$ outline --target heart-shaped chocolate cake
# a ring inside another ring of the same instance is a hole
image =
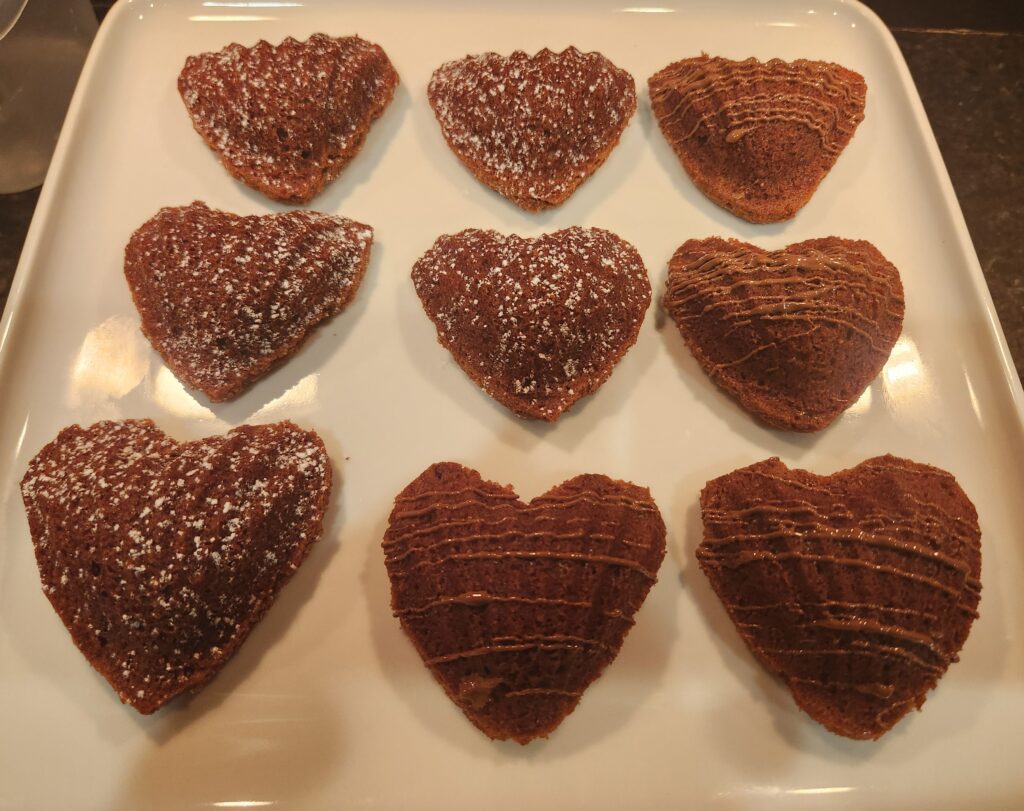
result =
[[[976,618],[980,592],[980,531],[975,508],[951,474],[930,466],[885,455],[827,477],[800,470],[791,470],[775,457],[710,481],[700,495],[705,538],[697,550],[697,560],[747,645],[768,670],[782,677],[802,710],[834,733],[856,739],[877,739],[913,709],[919,707],[958,655]]]
[[[652,294],[644,263],[633,246],[604,229],[572,227],[533,239],[474,229],[441,236],[413,268],[412,277],[424,309],[437,328],[438,338],[469,376],[491,396],[521,416],[553,421],[580,398],[597,390],[636,339]]]
[[[356,293],[368,265],[373,229],[354,221],[306,210],[258,216],[240,216],[212,209],[197,201],[187,207],[165,208],[135,231],[125,250],[125,276],[141,318],[141,329],[172,371],[189,386],[200,390],[215,402],[234,397],[298,349],[314,326],[343,309]]]
[[[397,496],[383,544],[392,588],[392,608],[422,658],[450,698],[480,730],[493,739],[512,739],[522,744],[551,733],[577,705],[584,690],[614,660],[656,576],[665,553],[665,525],[648,489],[600,475],[581,475],[567,481],[525,505],[511,488],[483,480],[477,472],[451,462],[430,466]]]
[[[805,205],[851,139],[864,114],[867,87],[861,75],[833,63],[803,60],[788,63],[776,58],[764,63],[752,58],[741,62],[704,55],[671,64],[649,79],[651,105],[662,132],[696,186],[715,203],[756,224],[790,219]]]
[[[449,62],[436,69],[428,86],[428,97],[449,147],[479,180],[524,209],[535,211],[560,204],[603,163],[616,144],[637,106],[634,79],[599,53],[582,53],[572,46],[558,54],[545,49],[532,56],[518,50],[509,56],[487,53]]]
[[[276,47],[262,40],[252,47],[231,44],[220,51],[188,57],[178,79],[178,88],[195,128],[234,177],[271,198],[289,203],[307,203],[341,172],[361,148],[371,124],[388,105],[398,84],[398,76],[383,49],[356,36],[336,38],[316,33],[303,43],[289,37]]]
[[[714,382],[738,399],[743,408],[775,427],[812,432],[826,427],[862,394],[884,365],[901,331],[904,312],[903,289],[898,271],[871,243],[831,237],[794,244],[778,251],[766,251],[749,244],[716,238],[686,241],[670,259],[666,293],[663,302],[697,361]]]
[[[33,458],[20,484],[43,590],[83,655],[128,704],[149,715],[180,693],[202,689],[231,658],[319,538],[331,488],[331,464],[319,436],[289,423],[238,427],[225,436],[180,444],[167,436],[147,419],[67,427]]]

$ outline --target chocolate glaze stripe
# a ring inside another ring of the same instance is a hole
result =
[[[541,605],[591,609],[595,604],[590,601],[575,601],[556,598],[533,597],[510,595],[496,595],[484,592],[469,592],[464,594],[444,596],[431,600],[418,606],[411,606],[394,612],[395,617],[424,615],[437,607],[453,605],[478,606],[485,606],[496,603],[513,603],[531,605]],[[613,619],[620,619],[632,625],[635,620],[624,615],[620,610],[601,611],[602,616]]]
[[[767,514],[774,515],[766,521],[773,531],[782,529],[799,536],[809,529],[841,535],[856,531],[858,537],[870,537],[875,534],[888,535],[906,533],[922,537],[929,537],[944,530],[946,525],[925,514],[909,517],[905,514],[880,512],[869,513],[860,520],[861,524],[843,529],[828,522],[853,521],[853,515],[847,511],[821,513],[812,503],[799,501],[792,502],[770,502],[736,510],[724,510],[704,509],[705,520],[720,526],[735,524],[743,525],[748,517]],[[937,551],[933,547],[913,544],[925,554],[930,555]],[[708,543],[728,543],[729,539],[709,538]],[[796,516],[813,516],[808,519],[797,520]]]
[[[764,647],[759,649],[763,653],[788,657],[839,656],[845,657],[863,655],[874,655],[892,658],[897,658],[910,663],[939,678],[946,671],[946,666],[935,665],[925,661],[913,653],[902,648],[871,643],[867,643],[856,648],[836,648],[807,650],[803,649],[771,648]]]
[[[822,140],[835,128],[835,120],[830,120],[830,103],[814,97],[779,93],[770,94],[762,93],[730,100],[721,105],[720,112],[725,114],[729,121],[726,142],[735,143],[753,128],[771,121],[796,121],[817,131]]]
[[[911,697],[904,700],[892,703],[882,708],[874,717],[875,724],[882,727],[887,727],[892,725],[888,719],[892,718],[897,720],[915,707],[913,706],[919,706],[917,697]],[[937,683],[937,678],[933,683]]]
[[[642,513],[652,513],[657,510],[651,504],[623,497],[599,494],[590,490],[571,497],[555,497],[547,496],[536,499],[528,505],[522,506],[518,511],[526,514],[551,509],[569,507],[579,504],[589,504],[603,508],[622,508]],[[398,499],[392,518],[392,523],[405,519],[416,518],[440,509],[454,510],[465,507],[483,506],[490,510],[497,509],[481,500],[467,500],[455,503],[434,504],[421,508],[398,511],[398,504],[407,501],[414,501],[422,497],[422,493],[415,496]],[[454,491],[449,495],[460,495],[462,491]],[[518,501],[518,497],[513,496],[509,501]],[[497,505],[502,508],[507,505]]]
[[[495,639],[496,644],[435,656],[425,660],[426,665],[431,666],[468,658],[476,658],[495,654],[520,652],[528,650],[574,650],[581,651],[587,648],[597,648],[608,652],[608,646],[601,641],[570,635],[553,634],[527,637],[506,637],[504,643]]]
[[[472,543],[501,540],[540,539],[556,541],[567,540],[589,540],[613,542],[616,537],[612,534],[607,534],[584,531],[573,533],[558,533],[550,531],[527,532],[520,530],[512,530],[507,532],[497,533],[471,533],[463,536],[451,537],[420,545],[410,545],[402,551],[387,555],[387,563],[397,563],[417,553],[429,553],[438,548],[455,545],[465,542]],[[404,544],[406,539],[398,535],[396,542]]]
[[[897,625],[884,625],[865,618],[846,620],[835,618],[826,618],[800,623],[805,627],[815,627],[844,633],[869,634],[884,636],[923,648],[943,662],[945,667],[957,658],[952,655],[936,643],[935,638],[930,635]]]
[[[932,636],[895,625],[883,625],[863,617],[845,621],[831,616],[794,623],[789,627],[796,628],[817,628],[845,633],[864,634],[872,634],[886,636],[906,643],[920,646],[948,665],[952,658],[945,650],[939,647]],[[755,630],[768,627],[760,623],[736,622],[737,627],[750,630]],[[866,640],[861,640],[862,643],[869,644]]]
[[[788,81],[806,85],[812,88],[824,90],[828,95],[839,96],[844,103],[855,102],[851,83],[836,81],[831,70],[826,71],[804,64],[789,63],[776,59],[764,64],[753,57],[740,62],[718,58],[704,61],[688,60],[661,71],[682,82],[682,87],[674,85],[655,92],[658,96],[674,91],[692,102],[706,99],[723,87],[746,87],[764,81]],[[711,72],[720,73],[728,70],[729,76],[711,76]],[[685,115],[686,109],[679,116]]]
[[[715,372],[745,363],[761,353],[778,347],[779,341],[773,341],[769,343],[759,345],[745,355],[732,361],[710,364],[711,367]],[[799,333],[794,333],[785,337],[784,342],[791,342],[812,335],[820,330],[820,324],[816,324],[811,328]],[[839,402],[843,399],[834,395],[829,395],[829,399],[835,402]],[[735,327],[726,332],[725,338],[733,331]],[[737,323],[736,327],[742,325]],[[744,325],[750,322],[743,322]]]
[[[825,542],[834,542],[838,544],[861,544],[898,552],[902,552],[941,564],[958,572],[967,578],[970,571],[968,565],[938,550],[888,536],[868,534],[859,529],[856,534],[848,534],[838,529],[822,525],[797,529],[795,526],[785,526],[773,531],[756,534],[742,534],[706,539],[705,543],[711,554],[725,554],[711,549],[712,547],[736,544],[755,545],[765,541],[798,539],[802,541]],[[762,551],[772,553],[771,548]]]
[[[894,535],[870,533],[859,528],[854,532],[827,525],[827,516],[820,516],[821,521],[808,525],[803,522],[785,522],[777,529],[756,533],[738,533],[721,537],[706,537],[705,542],[707,548],[736,544],[756,544],[764,541],[793,539],[832,542],[839,544],[860,544],[908,554],[939,563],[966,576],[970,574],[969,565],[937,549],[894,536],[904,531],[919,536],[925,536],[928,529],[900,520],[901,516],[893,515],[884,524]],[[742,511],[718,511],[706,510],[704,516],[705,524],[711,527],[742,523]]]
[[[555,688],[526,688],[518,690],[510,691],[504,694],[504,698],[523,698],[536,695],[542,695],[563,696],[571,698],[579,698],[582,694],[583,690],[574,691]]]
[[[781,301],[787,310],[802,303],[809,307],[819,299],[841,288],[859,290],[869,294],[874,287],[883,286],[892,291],[892,285],[876,278],[877,284],[872,285],[848,279],[839,280],[834,276],[773,276],[766,278],[742,278],[748,275],[753,276],[765,270],[775,270],[782,267],[791,268],[795,263],[774,262],[763,255],[751,252],[745,256],[749,261],[707,271],[698,263],[705,259],[715,258],[715,254],[705,254],[702,258],[676,269],[666,283],[670,306],[688,305],[711,291],[720,295],[730,294],[738,289],[767,288],[798,285],[808,288],[801,301],[794,301],[792,296],[784,294],[755,296],[746,296],[747,299],[770,302]],[[736,303],[736,299],[720,299],[706,304],[701,312],[692,314],[680,313],[680,318],[687,320],[698,319],[717,309]],[[807,267],[807,262],[800,262],[801,255],[792,255],[797,267]],[[767,312],[779,312],[780,307],[767,307]],[[843,272],[844,268],[828,268],[836,273]],[[827,301],[820,304],[823,309],[830,306]]]
[[[838,312],[843,308],[808,308],[806,313],[798,307],[788,311],[784,301],[782,305],[783,312],[775,313],[766,312],[755,307],[737,309],[733,312],[725,313],[720,317],[724,320],[730,320],[734,322],[732,327],[724,334],[726,338],[739,327],[748,325],[756,320],[774,321],[806,322],[813,325],[804,332],[785,336],[782,340],[789,342],[801,337],[812,334],[824,323],[848,328],[863,337],[869,344],[873,351],[882,353],[886,351],[876,343],[872,334],[851,321],[829,313]],[[667,304],[670,313],[675,320],[678,314],[678,320],[691,320],[699,316],[679,314],[670,300]],[[738,300],[722,302],[723,306],[740,305]]]
[[[478,552],[453,554],[437,560],[418,561],[405,571],[392,571],[392,578],[404,578],[421,568],[433,568],[441,566],[452,561],[520,558],[531,559],[561,559],[580,563],[603,564],[610,566],[618,566],[634,570],[653,583],[657,577],[635,560],[607,555],[572,552],[556,552],[545,550],[502,550],[493,552]]]
[[[808,97],[794,97],[786,95],[776,95],[759,107],[753,104],[749,108],[729,109],[727,113],[731,119],[725,141],[729,143],[736,143],[756,127],[773,122],[789,122],[798,123],[817,133],[825,153],[835,155],[841,150],[835,140],[828,138],[835,129],[832,122],[823,117],[824,104]]]
[[[654,90],[651,103],[660,104],[672,93],[678,94],[679,100],[675,107],[664,115],[663,119],[677,117],[681,123],[696,103],[710,99],[715,93],[728,99],[733,89],[743,89],[761,82],[803,85],[813,91],[823,91],[831,97],[838,97],[838,103],[819,98],[811,93],[789,88],[784,92],[749,94],[732,102],[746,101],[748,108],[741,118],[733,112],[728,101],[701,114],[683,140],[693,137],[703,125],[711,129],[719,129],[715,124],[719,114],[725,117],[724,129],[734,131],[746,124],[748,128],[769,120],[793,120],[815,130],[824,150],[830,154],[838,154],[840,148],[837,142],[848,139],[863,116],[859,109],[860,99],[854,99],[851,83],[836,81],[832,71],[785,63],[777,60],[764,64],[752,59],[737,63],[726,60],[716,59],[704,62],[691,62],[680,66],[670,74],[675,81]],[[800,115],[799,105],[811,105],[817,114]],[[840,137],[828,137],[831,132],[839,133]],[[843,111],[854,104],[854,109]]]
[[[477,526],[487,529],[491,529],[503,526],[516,519],[516,512],[508,512],[504,517],[490,522],[474,518],[461,520],[439,521],[428,526],[406,532],[398,537],[386,540],[382,545],[385,551],[401,543],[405,543],[414,538],[429,536],[439,532],[469,526]],[[611,521],[602,521],[596,522],[588,517],[576,517],[566,518],[556,515],[538,515],[534,520],[541,520],[554,521],[564,525],[579,524],[613,529],[618,525]]]
[[[707,253],[669,274],[665,304],[675,320],[690,320],[700,318],[714,310],[725,310],[720,317],[746,323],[746,319],[803,321],[831,323],[850,328],[866,339],[874,351],[888,355],[888,349],[877,344],[871,329],[873,322],[862,310],[836,304],[823,298],[844,289],[856,289],[870,295],[879,303],[894,300],[892,283],[872,275],[864,266],[851,262],[844,262],[817,252],[810,256],[797,254],[776,254],[773,258],[747,249],[740,248],[730,251],[715,251]],[[741,287],[777,287],[797,284],[809,288],[806,292],[747,297],[743,300],[724,296]],[[736,275],[753,274],[784,267],[801,267],[817,273],[828,272],[831,276],[793,276],[733,281]],[[686,307],[697,299],[713,297],[700,313],[687,312]],[[899,317],[898,313],[889,311],[890,317]],[[750,301],[763,303],[750,305]]]
[[[789,552],[775,553],[762,550],[734,553],[727,559],[720,555],[709,553],[698,547],[697,553],[702,563],[733,569],[756,563],[780,563],[784,560],[799,560],[869,569],[880,574],[886,574],[926,585],[961,600],[963,590],[950,587],[932,578],[885,564],[879,564],[859,558],[837,558],[826,555],[818,555],[799,552]]]
[[[429,504],[423,507],[398,511],[398,500],[391,518],[392,523],[419,518],[425,515],[442,510],[454,511],[459,509],[483,506],[490,511],[496,511],[500,509],[510,509],[514,506],[510,504],[489,505],[483,500],[468,499],[459,502],[440,504]]]
[[[477,526],[488,529],[494,529],[515,521],[516,515],[514,511],[506,511],[505,516],[493,521],[486,521],[474,518],[459,520],[439,521],[430,525],[409,531],[402,535],[386,539],[382,545],[385,551],[401,543],[406,543],[415,538],[430,536],[438,532],[447,531],[464,527],[473,527]]]
[[[909,468],[902,468],[892,464],[888,464],[882,461],[872,460],[870,464],[865,463],[864,466],[866,470],[887,471],[899,475],[912,475],[929,480],[936,478],[942,478],[952,483],[956,483],[955,477],[947,471],[927,466],[923,469]],[[907,497],[913,497],[908,492]]]
[[[824,486],[772,474],[758,470],[746,470],[745,474],[781,484],[787,486],[819,494],[831,500],[840,495],[840,491],[830,489]],[[970,530],[971,526],[968,520],[950,513],[934,503],[921,500],[909,493],[902,493],[903,497],[920,507],[923,512],[937,515],[947,522],[963,525]],[[897,475],[916,475],[929,479],[941,475],[955,485],[957,480],[952,475],[936,468],[925,470],[905,469],[876,463],[865,467],[869,470],[889,471]]]
[[[632,498],[623,494],[602,494],[592,491],[583,491],[571,497],[548,494],[535,498],[527,508],[528,510],[541,509],[548,507],[567,507],[582,503],[611,508],[622,508],[641,513],[656,513],[657,509],[649,499],[640,499]]]
[[[822,275],[785,277],[779,281],[806,284],[821,281],[826,289],[832,286],[835,274],[844,273],[853,277],[850,283],[858,285],[860,289],[868,289],[871,285],[855,279],[862,277],[892,289],[888,281],[878,280],[865,270],[859,262],[842,260],[829,253],[809,248],[806,253],[794,253],[757,251],[743,245],[738,245],[727,249],[719,249],[708,252],[682,266],[690,273],[706,276],[716,280],[734,273],[743,273],[764,267],[776,270],[799,267]],[[748,281],[740,279],[733,286],[753,285],[757,280]],[[855,250],[851,252],[857,258],[863,258],[863,254]],[[766,281],[760,284],[770,284]]]
[[[826,687],[831,690],[844,690],[867,694],[885,700],[889,700],[895,691],[895,685],[877,682],[871,683],[858,683],[830,680],[827,685],[818,680],[801,677],[789,677],[789,682],[808,684],[817,687]],[[910,699],[895,705],[900,707],[914,699]]]
[[[784,609],[797,611],[805,615],[808,608],[837,609],[844,611],[875,611],[884,613],[903,614],[917,617],[930,622],[938,622],[938,617],[935,613],[908,607],[889,606],[872,603],[825,600],[826,601],[793,603],[789,602],[779,602],[768,604],[750,604],[724,603],[729,612],[766,612]]]
[[[923,511],[937,514],[941,516],[944,522],[961,525],[964,529],[963,535],[967,537],[973,537],[973,529],[972,522],[962,517],[955,516],[933,503],[922,500],[910,493],[905,493],[904,496],[907,500],[912,502]],[[935,519],[931,519],[938,525],[942,523]],[[950,480],[955,485],[955,480],[950,476]]]
[[[404,495],[397,499],[395,503],[408,502],[414,502],[425,499],[432,501],[461,497],[472,493],[487,500],[500,499],[511,502],[519,502],[519,497],[515,494],[496,488],[474,487],[464,487],[466,488],[454,489],[421,491],[414,494]]]
[[[833,510],[825,516],[817,505],[812,502],[800,499],[785,500],[781,498],[777,501],[757,503],[747,507],[733,509],[727,512],[743,519],[754,516],[768,514],[779,514],[786,515],[805,512],[814,514],[825,519],[842,520],[851,520],[854,516],[853,512],[841,505],[833,505]],[[726,511],[709,509],[705,510],[706,515],[719,514]]]

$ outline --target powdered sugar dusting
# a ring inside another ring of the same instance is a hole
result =
[[[68,427],[33,459],[21,485],[44,590],[81,650],[127,702],[148,713],[181,691],[202,684],[230,657],[319,536],[331,484],[330,461],[318,437],[289,423],[241,427],[224,436],[179,445],[147,419]]]
[[[125,252],[125,274],[142,319],[143,331],[177,375],[215,400],[228,399],[297,348],[313,326],[343,308],[352,299],[366,269],[373,229],[356,222],[311,211],[243,217],[210,209],[200,201],[185,207],[165,208],[136,231]]]
[[[507,57],[490,52],[446,63],[434,72],[428,88],[429,98],[448,144],[466,164],[484,182],[523,207],[533,209],[561,203],[597,168],[617,142],[636,107],[635,84],[631,76],[598,53],[582,53],[572,46],[559,54],[546,49],[531,57],[520,50]]]
[[[262,40],[250,49],[234,43],[219,52],[188,57],[177,86],[195,127],[236,177],[273,198],[291,202],[307,202],[351,160],[361,146],[370,124],[389,103],[399,80],[383,49],[356,36],[335,38],[316,33],[303,43],[289,37],[276,47]]]
[[[616,235],[601,229],[575,227],[532,239],[473,229],[441,237],[413,268],[413,280],[426,312],[436,325],[439,340],[484,390],[522,415],[552,420],[579,398],[597,389],[635,339],[652,295],[644,264],[634,248]]]

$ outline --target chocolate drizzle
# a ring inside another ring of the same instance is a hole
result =
[[[67,427],[32,459],[20,484],[43,589],[80,651],[122,698],[141,713],[150,714],[181,693],[200,690],[236,652],[320,536],[331,489],[331,464],[320,437],[289,422],[235,428],[228,434],[180,444],[145,419]]]
[[[790,218],[805,204],[853,135],[864,116],[866,89],[862,76],[835,64],[803,60],[788,63],[776,58],[764,63],[752,58],[741,62],[703,56],[672,63],[649,80],[651,103],[661,129],[697,186],[716,203],[753,222],[770,222]]]
[[[368,265],[373,229],[355,221],[310,211],[244,216],[211,209],[198,200],[188,206],[163,208],[135,231],[125,249],[124,274],[141,319],[141,329],[169,367],[186,385],[200,390],[214,401],[230,400],[295,352],[317,325],[346,307],[357,292]]]
[[[397,497],[383,545],[392,588],[392,609],[437,679],[475,725],[491,737],[524,742],[550,733],[575,706],[586,687],[613,660],[655,577],[665,551],[664,523],[647,490],[602,476],[578,476],[524,505],[509,488],[483,481],[474,471],[445,462],[429,468]]]
[[[830,237],[791,245],[773,253],[739,241],[716,238],[686,241],[670,260],[664,305],[699,363],[714,382],[736,397],[745,408],[773,426],[806,431],[823,429],[854,401],[880,371],[901,331],[904,308],[903,291],[898,271],[870,243]]]
[[[834,732],[854,738],[878,738],[913,706],[918,706],[957,657],[976,615],[980,592],[980,533],[974,508],[949,473],[886,455],[826,478],[787,468],[777,459],[767,460],[710,482],[701,495],[704,538],[696,557],[747,644],[763,663],[786,681],[800,706]]]

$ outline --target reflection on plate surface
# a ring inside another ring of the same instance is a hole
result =
[[[147,371],[149,359],[149,345],[140,331],[137,319],[121,315],[108,318],[86,334],[71,371],[68,395],[68,407],[73,408],[124,397],[142,381]]]

